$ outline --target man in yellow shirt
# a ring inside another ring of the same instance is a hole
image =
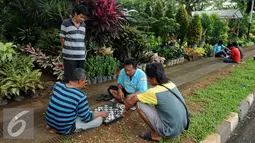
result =
[[[151,63],[146,68],[146,73],[148,81],[155,87],[150,89],[143,93],[141,93],[136,96],[130,96],[125,102],[125,109],[123,113],[124,118],[128,110],[136,104],[137,106],[137,110],[140,116],[150,128],[152,130],[149,132],[141,132],[140,137],[146,140],[153,141],[160,141],[164,137],[173,138],[180,135],[180,133],[184,130],[187,125],[187,113],[185,107],[180,100],[184,103],[184,99],[174,83],[168,81],[162,64],[158,63]],[[180,98],[179,100],[174,94]],[[168,87],[172,92],[167,89]]]

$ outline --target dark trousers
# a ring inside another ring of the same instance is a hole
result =
[[[224,62],[227,63],[234,63],[233,59],[230,57],[228,58],[224,58]]]
[[[75,68],[80,68],[84,69],[84,60],[68,60],[64,59],[64,82],[67,83],[71,80],[73,73]]]
[[[221,57],[223,55],[225,58],[228,54],[226,53],[228,52],[227,49],[225,49],[215,54],[215,57]]]

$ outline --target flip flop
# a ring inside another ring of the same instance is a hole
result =
[[[104,94],[100,95],[96,100],[97,101],[102,101],[104,99],[106,95]]]
[[[114,98],[113,97],[113,96],[109,94],[106,94],[104,98],[103,99],[104,101],[108,101]]]
[[[144,140],[156,142],[160,142],[160,140],[156,140],[152,139],[151,132],[145,132],[143,136],[143,132],[141,132],[139,136],[140,136],[140,138],[144,139]]]

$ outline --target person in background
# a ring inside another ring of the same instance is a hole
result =
[[[241,60],[243,60],[244,54],[243,50],[241,46],[238,46],[240,45],[236,43],[238,42],[232,42],[232,45],[238,49],[240,53]]]
[[[87,8],[83,5],[79,4],[74,7],[73,14],[75,15],[71,18],[67,19],[65,19],[61,25],[60,41],[63,48],[62,52],[64,61],[63,60],[64,66],[64,82],[67,83],[69,82],[72,76],[72,74],[75,68],[83,68],[84,70],[84,63],[86,55],[85,41],[86,27],[85,23],[84,23],[87,18],[88,13]]]
[[[230,43],[226,46],[231,50],[230,52],[230,56],[228,58],[224,58],[224,62],[229,63],[240,63],[241,59],[240,51],[234,46],[232,46],[234,45]]]
[[[80,131],[98,127],[102,124],[104,118],[108,117],[108,113],[104,111],[100,112],[93,113],[89,110],[89,106],[88,102],[87,97],[81,90],[85,85],[86,79],[85,70],[80,68],[76,68],[73,73],[73,75],[69,82],[66,84],[59,82],[55,84],[53,89],[53,93],[50,100],[46,114],[46,119],[47,127],[51,133],[67,134],[71,134],[74,132],[78,132]]]
[[[223,44],[223,41],[221,40],[219,40],[217,44],[214,45],[214,56],[217,57],[223,57],[221,56],[227,57],[228,54],[226,53],[228,52],[227,49],[226,50]]]
[[[146,73],[148,80],[154,87],[147,90],[146,92],[138,94],[137,96],[128,97],[127,101],[125,103],[125,109],[122,115],[125,117],[130,108],[136,104],[138,112],[140,116],[150,128],[150,132],[141,132],[140,137],[145,140],[154,141],[160,141],[163,137],[172,138],[179,136],[186,127],[188,122],[187,120],[187,116],[186,106],[184,106],[184,99],[175,84],[169,81],[166,76],[162,64],[158,63],[153,63],[146,66]],[[179,99],[176,97],[178,95]]]

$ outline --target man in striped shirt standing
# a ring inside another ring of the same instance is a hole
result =
[[[46,119],[47,127],[51,129],[51,133],[53,131],[62,134],[71,134],[74,132],[78,132],[82,130],[85,130],[98,127],[102,124],[104,118],[108,117],[108,113],[104,111],[94,113],[90,112],[87,97],[80,89],[84,87],[86,78],[85,70],[80,68],[76,68],[73,73],[73,77],[71,79],[69,83],[65,84],[58,82],[54,85],[53,92],[48,107],[46,114]]]
[[[65,19],[62,24],[61,27],[61,31],[60,36],[61,44],[63,48],[62,52],[64,61],[64,82],[67,83],[69,82],[72,75],[74,69],[77,68],[84,68],[84,62],[86,55],[85,40],[86,28],[85,23],[86,17],[88,14],[87,8],[83,5],[76,5],[73,10],[74,16],[73,18]]]

